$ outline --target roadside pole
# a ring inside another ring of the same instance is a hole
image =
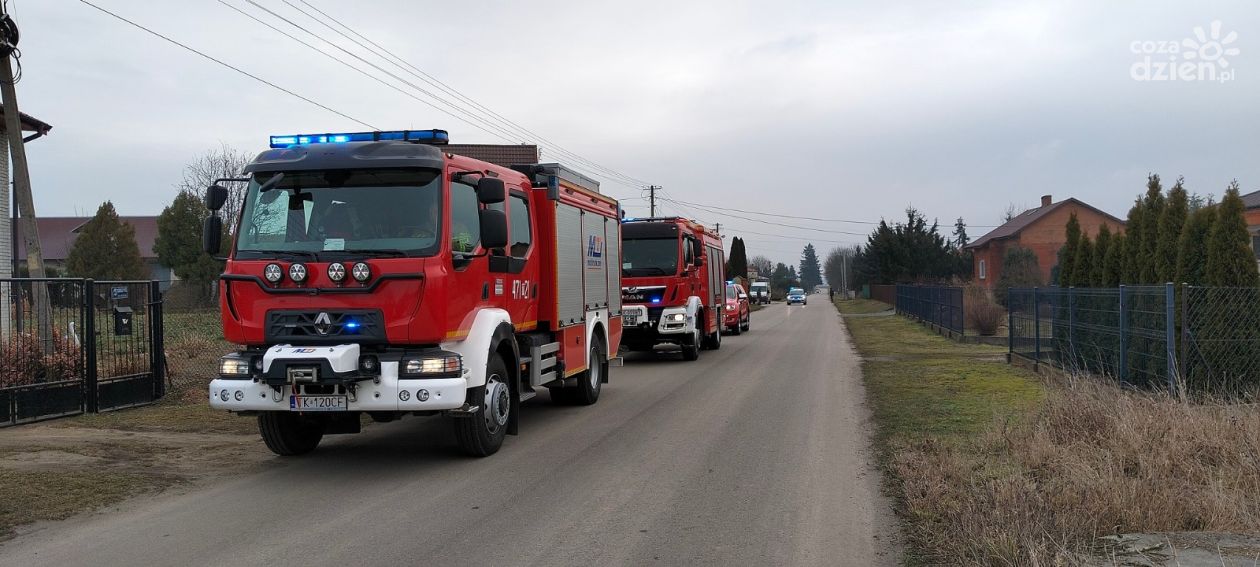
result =
[[[12,66],[12,39],[5,37],[4,56],[0,58],[0,94],[3,98],[5,131],[8,138],[14,176],[14,199],[20,216],[19,225],[25,247],[29,274],[33,278],[46,278],[41,244],[38,233],[28,165],[25,150]],[[32,300],[37,319],[38,332],[45,352],[53,350],[51,315],[47,282],[32,282]],[[0,19],[9,19],[4,7],[0,4]]]

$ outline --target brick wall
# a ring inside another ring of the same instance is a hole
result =
[[[1057,255],[1065,240],[1065,228],[1070,215],[1075,212],[1083,234],[1088,235],[1091,239],[1096,237],[1100,226],[1106,224],[1113,234],[1124,231],[1120,223],[1089,208],[1069,202],[1046,215],[1022,230],[1017,237],[1018,245],[1031,250],[1036,254],[1042,273],[1042,278],[1047,284],[1051,283],[1051,271],[1057,264]]]

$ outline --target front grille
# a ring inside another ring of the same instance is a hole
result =
[[[298,311],[277,311],[268,312],[265,339],[270,343],[318,344],[322,343],[335,344],[351,342],[360,343],[384,343],[386,339],[383,316],[380,310]]]

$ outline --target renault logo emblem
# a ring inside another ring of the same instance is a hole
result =
[[[327,312],[322,312],[316,317],[314,326],[317,333],[318,333],[322,336],[327,335],[331,328],[331,318]]]

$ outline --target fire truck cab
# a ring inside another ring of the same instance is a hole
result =
[[[658,344],[674,344],[680,347],[685,360],[697,360],[702,349],[717,350],[721,345],[721,332],[725,295],[724,255],[722,241],[718,234],[691,220],[672,218],[631,219],[623,222],[622,292],[625,347],[632,351],[650,351]]]
[[[278,455],[297,455],[314,450],[325,434],[359,432],[362,414],[388,422],[408,414],[446,416],[463,451],[480,457],[497,452],[507,434],[516,434],[519,405],[545,386],[556,403],[595,404],[621,337],[618,202],[598,192],[598,184],[556,164],[525,164],[509,168],[442,151],[447,132],[429,130],[271,137],[271,146],[246,167],[245,189],[219,289],[224,337],[243,348],[223,357],[209,389],[211,407],[257,416],[263,441]],[[216,212],[205,221],[205,249],[217,254],[225,227]],[[207,207],[218,212],[229,191],[217,184],[207,191]]]

